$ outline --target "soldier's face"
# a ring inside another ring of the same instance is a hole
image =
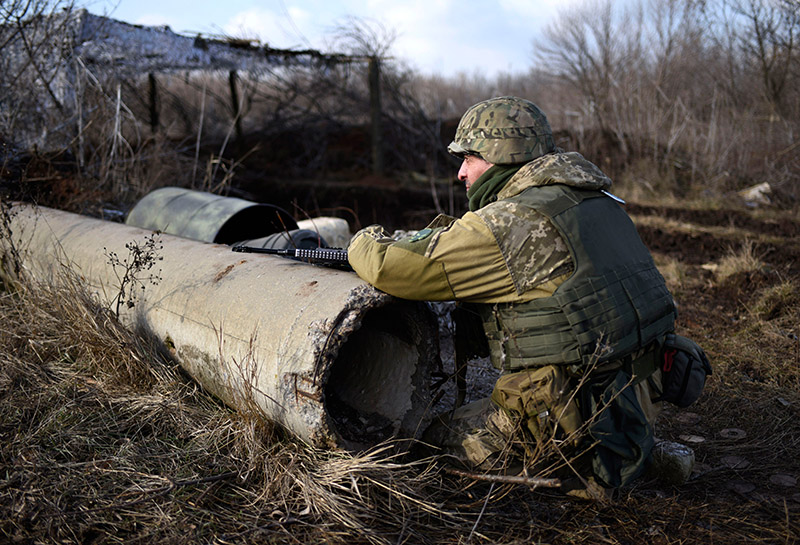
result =
[[[466,155],[464,158],[458,173],[458,179],[465,183],[467,191],[477,181],[480,176],[493,166],[492,164],[477,156],[473,155]]]

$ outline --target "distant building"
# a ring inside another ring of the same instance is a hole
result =
[[[90,13],[83,8],[28,20],[21,26],[0,26],[0,43],[4,44],[0,53],[0,138],[18,148],[60,149],[78,135],[86,117],[95,105],[85,103],[86,88],[92,86],[101,88],[110,96],[115,90],[106,83],[113,80],[139,84],[149,79],[153,89],[156,74],[220,71],[227,75],[242,71],[258,76],[279,67],[348,61],[345,55],[323,54],[314,50],[280,50],[248,40],[178,35],[165,26],[146,26],[134,25]],[[157,119],[154,94],[152,98],[153,117]]]

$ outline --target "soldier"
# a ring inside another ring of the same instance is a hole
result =
[[[459,302],[456,315],[457,345],[475,355],[489,355],[494,366],[502,370],[491,396],[437,418],[422,438],[475,471],[517,473],[521,471],[560,476],[584,494],[619,487],[641,474],[653,445],[653,424],[661,403],[654,402],[660,392],[659,348],[674,326],[675,306],[664,281],[618,199],[608,192],[612,182],[600,169],[579,154],[556,148],[548,119],[533,102],[515,97],[498,97],[475,104],[464,113],[448,151],[463,161],[457,177],[466,184],[470,211],[458,219],[442,215],[411,237],[393,241],[380,226],[370,226],[355,234],[348,248],[350,264],[360,277],[384,292],[406,299]],[[483,328],[470,328],[471,318],[479,319]]]

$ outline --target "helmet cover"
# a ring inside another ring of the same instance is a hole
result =
[[[448,151],[459,158],[469,154],[474,154],[493,164],[510,164],[525,163],[555,150],[555,146],[551,128],[544,113],[532,102],[516,97],[506,96],[485,100],[470,107],[463,115],[458,125],[454,141],[448,147]]]

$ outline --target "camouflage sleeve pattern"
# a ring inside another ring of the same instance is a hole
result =
[[[555,226],[546,217],[526,206],[512,202],[500,202],[488,205],[476,212],[495,235],[500,250],[508,259],[509,272],[518,295],[537,289],[548,289],[546,285],[573,271],[573,263],[569,249]]]
[[[553,225],[544,216],[506,204],[499,206],[490,205],[475,213],[469,212],[457,220],[443,221],[439,218],[413,236],[394,241],[378,226],[371,226],[358,232],[353,238],[348,249],[349,263],[359,276],[383,292],[407,299],[434,301],[457,300],[478,303],[499,303],[522,302],[550,295],[572,270],[572,261],[566,245]]]
[[[484,218],[469,211],[462,218],[448,222],[444,227],[438,218],[429,226],[412,236],[394,242],[379,226],[372,226],[362,230],[354,236],[348,249],[348,255],[351,266],[361,278],[383,291],[402,298],[420,300],[460,300],[480,303],[499,302],[520,302],[551,294],[555,286],[546,283],[553,279],[552,270],[537,277],[539,286],[514,279],[514,270],[521,268],[520,274],[529,274],[525,267],[536,267],[535,263],[520,264],[515,258],[509,266],[504,247],[499,246],[497,237]],[[538,257],[526,252],[524,259]],[[536,238],[539,232],[532,232],[528,238]],[[547,259],[545,264],[550,268],[553,260]]]

